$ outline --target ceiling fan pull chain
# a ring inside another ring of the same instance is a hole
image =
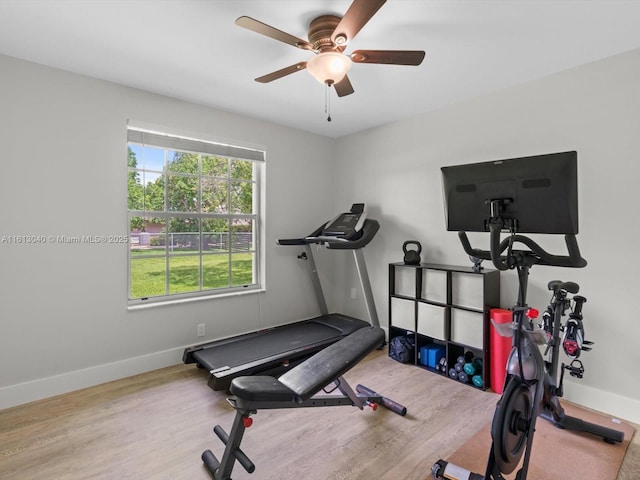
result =
[[[325,91],[325,112],[327,115],[327,121],[330,122],[332,121],[330,113],[330,92],[331,84],[327,83],[327,88]]]

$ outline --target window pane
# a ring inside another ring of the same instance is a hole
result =
[[[150,217],[131,217],[130,225],[130,298],[141,298],[162,295],[166,295],[166,267],[164,221]]]
[[[141,298],[162,295],[166,295],[166,261],[165,257],[153,257],[145,258],[144,256],[136,257],[131,256],[130,265],[130,298]]]
[[[131,217],[129,220],[129,247],[132,253],[136,249],[140,246],[140,238],[139,234],[142,232],[144,223],[143,221],[143,217]]]
[[[200,252],[200,230],[199,219],[193,218],[173,217],[169,219],[169,225],[167,237],[168,250],[169,254],[191,254]]]
[[[142,150],[143,152],[143,147],[139,145],[133,144],[128,144],[128,168],[143,168],[143,160],[142,162],[143,155]]]
[[[152,170],[158,172],[164,171],[165,154],[165,150],[163,149],[147,146],[141,146],[139,149],[139,156],[136,152],[138,159],[138,167],[147,170]]]
[[[229,255],[214,254],[212,255],[204,255],[202,258],[202,263],[203,269],[202,273],[203,281],[203,289],[227,288],[230,284],[229,277]]]
[[[201,159],[202,163],[202,175],[210,176],[223,177],[228,177],[228,163],[229,163],[227,158],[219,157],[208,155],[202,155]]]
[[[131,256],[165,255],[165,223],[163,219],[150,217],[132,217],[130,220],[130,240]]]
[[[201,178],[202,188],[202,211],[208,213],[228,213],[228,183],[224,180],[218,180],[210,178]]]
[[[165,185],[164,175],[160,173],[144,171],[142,172],[143,192],[143,201],[142,210],[151,211],[164,211]]]
[[[128,176],[128,210],[143,210],[144,200],[144,195],[141,177],[142,177],[142,172],[133,169],[129,169]]]
[[[253,182],[247,182],[231,181],[231,193],[230,198],[231,204],[230,213],[238,213],[249,214],[253,213]]]
[[[183,173],[197,175],[199,174],[198,161],[198,154],[175,151],[168,151],[168,172]]]
[[[198,178],[173,175],[168,175],[167,204],[168,210],[174,212],[198,212]]]
[[[228,252],[229,248],[229,223],[227,219],[206,219],[202,221],[202,248],[203,252],[220,253]]]
[[[188,256],[173,256],[169,258],[169,294],[191,292],[200,290],[200,256],[192,255]]]
[[[249,285],[254,283],[254,253],[233,253],[231,261],[232,277],[231,286],[236,286]]]
[[[231,221],[231,247],[232,251],[250,251],[254,250],[253,239],[253,220],[237,219]]]
[[[248,160],[232,159],[231,162],[231,178],[236,179],[253,180],[253,171],[254,163]]]

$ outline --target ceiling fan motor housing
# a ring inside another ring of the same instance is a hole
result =
[[[319,52],[330,51],[337,51],[342,52],[346,45],[346,36],[342,46],[339,46],[334,43],[331,38],[342,17],[340,17],[333,15],[324,15],[318,17],[311,21],[308,33],[309,42],[313,45],[314,50]]]

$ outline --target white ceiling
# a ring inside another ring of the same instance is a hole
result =
[[[640,1],[522,0],[389,0],[353,40],[346,52],[358,49],[391,49],[426,50],[426,58],[420,67],[354,64],[349,76],[356,93],[340,98],[331,91],[331,123],[325,119],[325,88],[306,72],[298,72],[268,84],[256,83],[254,78],[310,58],[312,54],[234,25],[235,18],[245,14],[305,40],[309,21],[326,12],[343,16],[352,0],[0,0],[0,53],[225,110],[235,112],[332,137],[338,137],[528,81],[595,60],[640,47]]]

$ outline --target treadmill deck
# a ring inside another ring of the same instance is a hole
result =
[[[215,390],[227,390],[232,379],[238,376],[249,375],[271,371],[285,371],[320,350],[370,323],[341,314],[329,314],[307,320],[192,347],[185,350],[183,357],[184,363],[196,363],[210,372],[208,385]]]

